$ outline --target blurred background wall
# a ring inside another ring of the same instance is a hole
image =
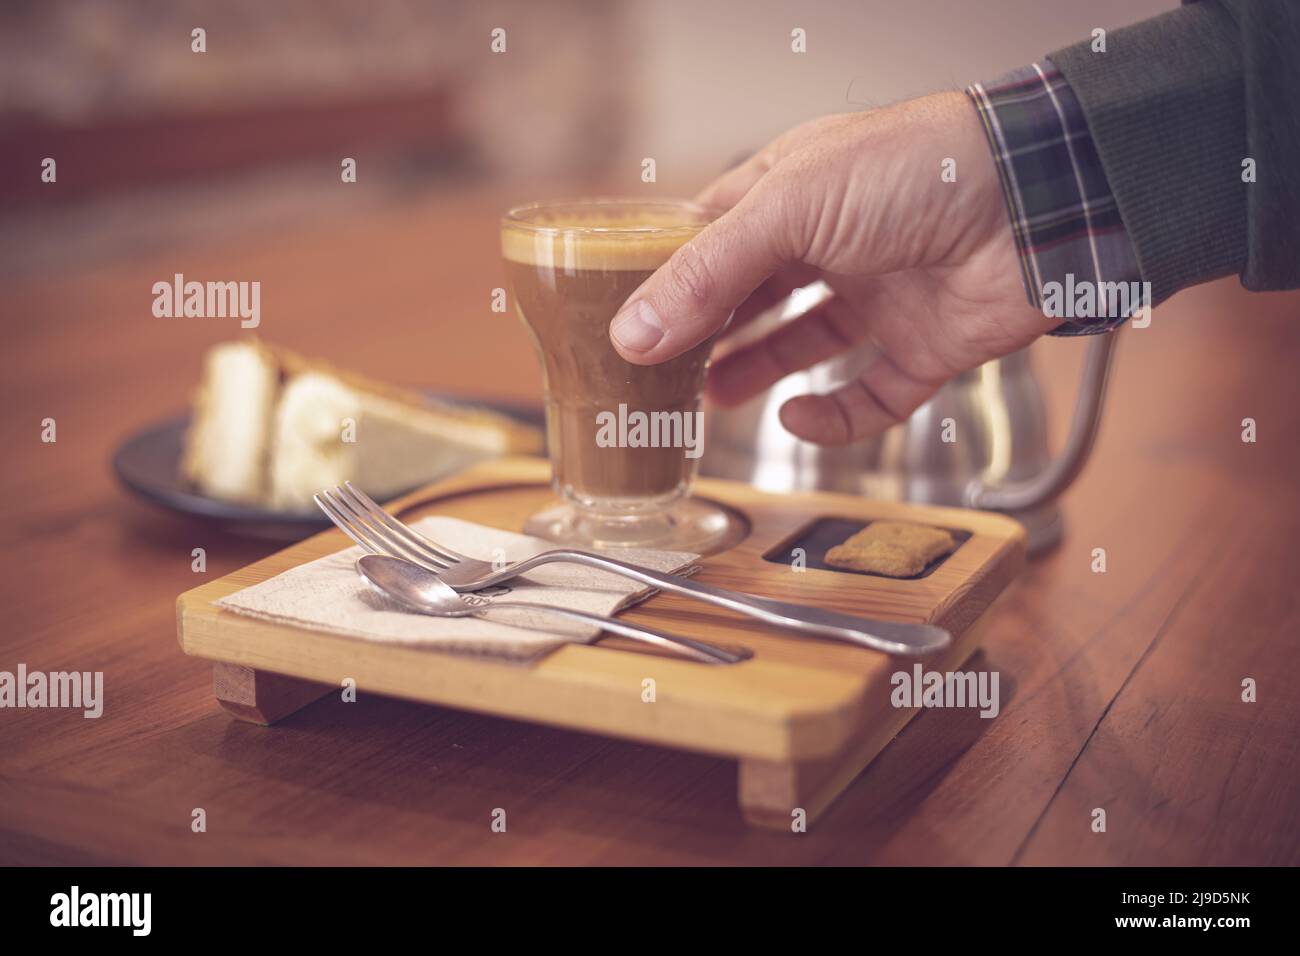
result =
[[[820,114],[868,107],[993,75],[1086,36],[1093,27],[1115,28],[1172,7],[1172,0],[804,0],[545,0],[370,0],[225,0],[6,0],[0,17],[0,277],[82,265],[196,236],[209,240],[359,205],[406,201],[415,193],[490,182],[525,199],[539,191],[635,190],[643,157],[654,157],[661,191],[690,194],[725,165],[790,125]],[[58,157],[61,184],[53,198],[32,173],[47,154]],[[338,190],[339,155],[357,157],[363,189]],[[506,53],[490,53],[491,30],[506,30]],[[806,30],[807,53],[791,52],[791,30]],[[191,30],[206,30],[206,53],[191,52]]]

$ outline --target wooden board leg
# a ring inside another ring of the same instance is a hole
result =
[[[810,824],[825,811],[849,784],[902,729],[915,713],[912,709],[892,710],[888,719],[835,755],[814,760],[783,763],[743,758],[739,763],[739,801],[744,818],[752,825],[791,832],[796,810],[803,810],[806,823]]]
[[[879,716],[867,723],[868,729],[833,756],[806,761],[775,762],[744,758],[739,761],[738,795],[742,813],[750,825],[791,832],[796,810],[803,809],[806,823],[810,824],[822,814],[889,742],[897,736],[916,713],[916,708],[889,708],[878,712]],[[987,626],[986,617],[969,628],[933,668],[940,670],[956,670],[968,661],[982,642]]]
[[[216,661],[213,666],[213,679],[214,693],[218,701],[238,719],[264,725],[270,725],[334,690],[332,686],[305,681],[297,678]]]

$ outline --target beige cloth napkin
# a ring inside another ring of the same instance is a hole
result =
[[[360,547],[352,547],[290,570],[213,602],[222,609],[275,622],[352,636],[368,640],[519,659],[535,658],[569,642],[590,642],[600,631],[546,612],[491,611],[483,618],[439,618],[407,612],[374,591],[355,571],[355,561],[364,553]],[[555,563],[532,570],[528,575],[481,593],[499,600],[560,606],[607,616],[648,596],[653,590],[620,576],[574,564]],[[471,557],[512,562],[556,547],[555,543],[447,517],[432,516],[414,522],[411,527],[437,542]],[[699,556],[684,552],[620,549],[619,559],[659,571],[677,571],[692,563]]]

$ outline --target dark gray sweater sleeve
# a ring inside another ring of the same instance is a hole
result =
[[[1049,55],[1078,96],[1122,218],[1134,245],[1143,279],[1151,282],[1154,301],[1161,301],[1184,287],[1235,273],[1252,291],[1300,287],[1300,0],[1203,0],[1107,35],[1105,52],[1094,52],[1090,40]],[[1246,159],[1254,160],[1254,183],[1242,180]]]

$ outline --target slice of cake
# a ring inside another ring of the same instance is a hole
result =
[[[489,458],[505,454],[536,454],[542,445],[539,431],[490,410],[431,401],[419,393],[382,384],[286,350],[251,341],[217,346],[208,358],[183,461],[184,473],[203,493],[238,501],[254,501],[279,510],[311,510],[313,494],[348,481],[381,499]],[[253,367],[262,370],[256,387],[251,385]],[[267,369],[273,386],[267,399]]]

